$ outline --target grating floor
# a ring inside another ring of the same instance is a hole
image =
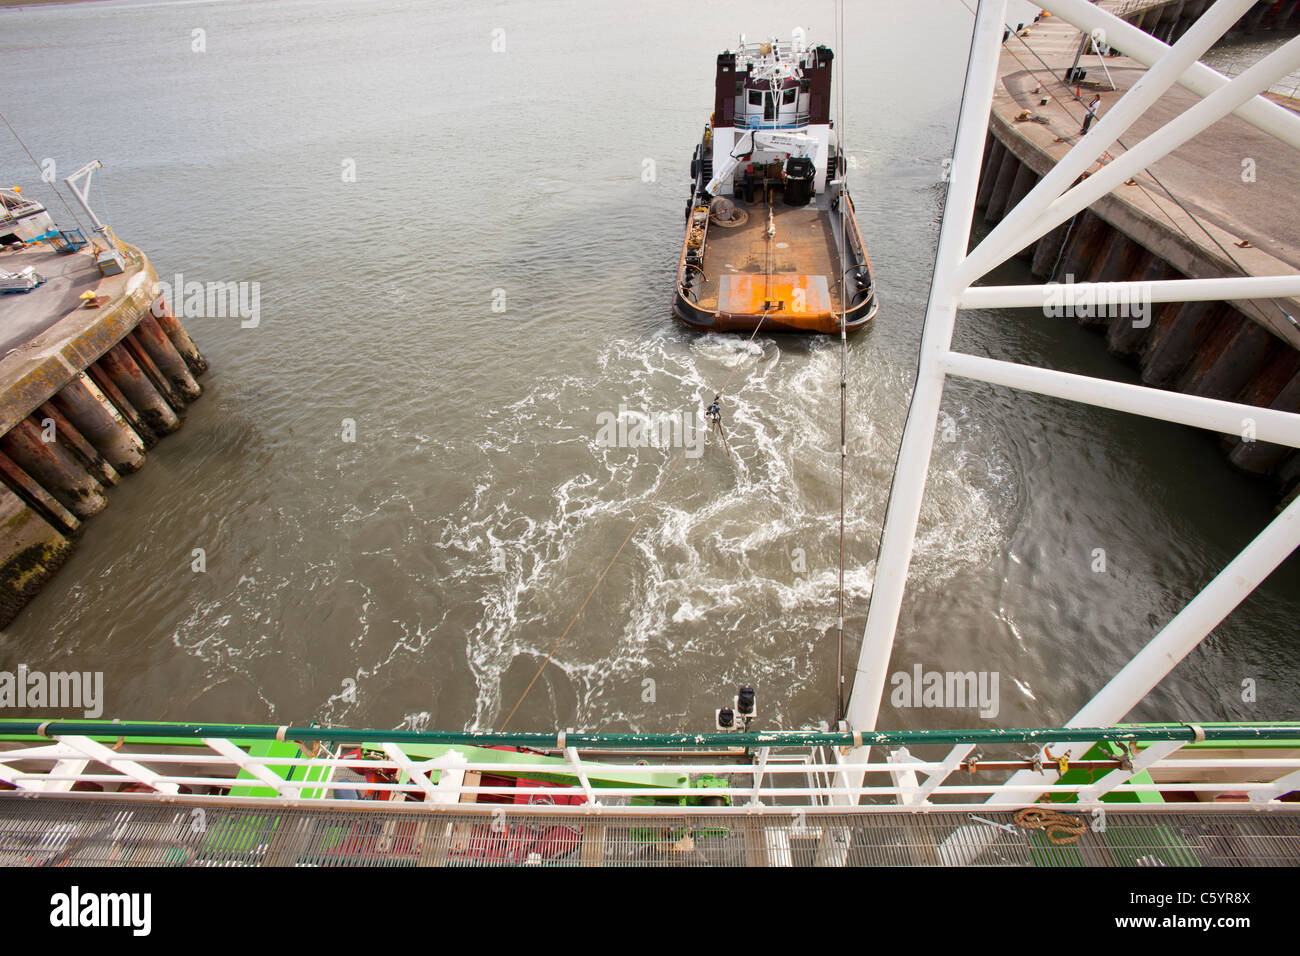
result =
[[[1054,847],[1038,830],[1004,830],[973,820],[964,812],[748,815],[744,814],[636,816],[615,813],[598,819],[541,813],[530,816],[424,812],[206,806],[198,807],[104,800],[46,799],[0,798],[0,866],[421,866],[425,865],[702,866],[847,864],[853,866],[995,865],[1014,866],[1270,866],[1300,864],[1300,812],[1162,810],[1136,812],[1110,811],[1074,844]],[[1013,813],[987,812],[984,819],[1011,825]]]

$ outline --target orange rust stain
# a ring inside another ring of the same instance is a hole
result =
[[[719,310],[734,314],[777,314],[787,319],[825,315],[831,312],[831,302],[826,277],[818,275],[782,274],[773,275],[743,274],[732,274],[723,277],[723,286],[719,299]]]

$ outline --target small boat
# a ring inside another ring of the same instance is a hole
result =
[[[33,242],[57,235],[58,231],[42,203],[23,196],[19,187],[0,188],[0,245],[7,246]]]
[[[791,42],[745,43],[718,56],[714,110],[691,162],[692,194],[686,205],[686,225],[673,303],[674,315],[695,328],[717,331],[754,331],[839,334],[842,323],[849,332],[871,324],[878,308],[874,277],[845,179],[847,167],[830,114],[832,51],[824,45],[808,47],[802,30],[795,29]]]

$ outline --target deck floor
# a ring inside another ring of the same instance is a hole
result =
[[[775,234],[772,244],[772,263],[768,262],[766,232],[768,220],[766,202],[747,203],[734,199],[737,208],[749,212],[749,218],[742,226],[728,228],[710,222],[706,241],[703,265],[705,280],[699,286],[699,306],[709,309],[717,309],[720,276],[727,273],[826,275],[833,309],[840,309],[840,256],[832,230],[829,211],[815,204],[799,207],[785,205],[778,201],[772,205]]]
[[[95,289],[102,278],[93,256],[84,250],[76,253],[57,253],[46,243],[40,243],[20,250],[0,252],[0,269],[17,274],[30,265],[47,280],[43,285],[29,292],[0,295],[0,357],[21,346],[63,319],[67,314],[82,305],[78,298],[83,292]]]
[[[0,798],[0,866],[292,866],[483,866],[534,862],[558,866],[678,866],[813,865],[820,834],[831,828],[846,840],[848,866],[932,866],[941,864],[1025,867],[1098,867],[1275,866],[1300,864],[1300,812],[1288,810],[1108,809],[1101,833],[1090,829],[1075,844],[1054,847],[1039,830],[1005,831],[972,821],[968,813],[951,811],[808,814],[796,822],[791,813],[636,816],[611,808],[598,818],[539,813],[510,817],[506,829],[492,826],[491,804],[457,812],[230,806],[204,802],[202,812],[181,803],[72,797],[37,800],[8,796]],[[1013,823],[1013,813],[989,811],[980,815],[1000,823]]]

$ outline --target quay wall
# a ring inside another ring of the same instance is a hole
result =
[[[1106,9],[1169,45],[1175,43],[1212,4],[1213,0],[1122,0],[1100,4]],[[1259,0],[1228,31],[1228,37],[1250,36],[1275,31],[1293,33],[1300,29],[1300,0]]]
[[[1292,412],[1300,411],[1300,351],[1231,302],[1155,303],[1148,319],[1141,323],[1126,314],[1078,319],[1104,336],[1110,353],[1139,367],[1143,385]],[[1222,269],[1205,248],[1113,192],[1018,253],[1041,281],[1148,281],[1222,275]],[[1053,157],[1020,133],[1015,121],[993,112],[976,203],[988,223],[997,223],[1055,163]],[[1222,436],[1228,461],[1241,470],[1269,477],[1284,497],[1300,486],[1300,451],[1239,436]],[[1300,314],[1298,304],[1286,299],[1294,314]]]
[[[145,464],[147,450],[181,426],[187,406],[202,394],[196,379],[208,369],[206,361],[158,291],[156,272],[143,254],[128,245],[126,272],[102,280],[99,289],[109,300],[97,308],[78,308],[0,360],[0,627],[6,626],[69,556],[87,522],[108,505],[108,489]]]

